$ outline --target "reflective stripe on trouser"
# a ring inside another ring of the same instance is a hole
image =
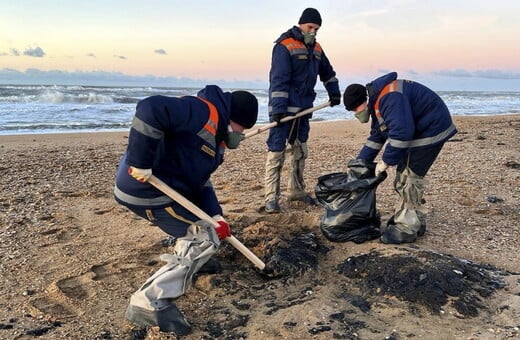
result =
[[[307,143],[303,143],[296,139],[294,143],[287,149],[288,159],[291,165],[291,174],[289,178],[288,185],[288,191],[289,197],[301,197],[306,195],[305,188],[304,175],[305,161],[308,155]]]
[[[163,299],[174,299],[184,294],[190,288],[192,281],[192,277],[209,259],[218,249],[220,242],[213,227],[209,222],[201,220],[189,226],[186,236],[177,239],[174,247],[173,254],[165,254],[161,255],[161,260],[167,263],[155,273],[131,296],[130,304],[136,306],[149,310],[154,310],[159,303],[158,300]]]
[[[280,196],[280,179],[283,166],[285,158],[284,153],[286,151],[276,152],[269,151],[267,155],[266,165],[266,169],[264,183],[264,187],[265,203],[273,200],[278,200]]]
[[[395,189],[399,195],[400,199],[396,207],[394,218],[395,224],[400,224],[415,232],[419,231],[425,209],[421,207],[425,184],[424,177],[416,175],[408,166],[403,172],[397,172],[394,184]]]

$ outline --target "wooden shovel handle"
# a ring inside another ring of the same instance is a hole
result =
[[[311,113],[331,105],[329,100],[328,102],[310,108],[299,112],[296,115],[292,116],[287,116],[281,119],[280,123],[283,123],[300,117]],[[255,135],[270,129],[278,125],[279,123],[277,122],[274,122],[264,125],[245,134],[245,138],[248,138]]]
[[[219,223],[194,204],[154,175],[152,175],[148,180],[148,182],[185,208],[201,219],[210,222],[215,228]],[[232,235],[224,239],[239,251],[247,258],[258,268],[262,271],[265,267],[265,263],[262,261],[235,237]]]

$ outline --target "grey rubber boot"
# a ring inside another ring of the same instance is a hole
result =
[[[279,152],[275,152],[269,151],[267,156],[266,165],[266,169],[264,183],[265,211],[269,213],[275,213],[281,211],[278,202],[280,196],[280,179],[283,166],[285,160],[284,151]]]
[[[421,206],[425,183],[424,178],[415,174],[411,169],[407,168],[402,172],[397,172],[394,184],[395,189],[401,198],[398,203],[393,217],[389,222],[387,226],[382,233],[381,240],[384,243],[394,244],[409,243],[415,242],[418,236],[422,236],[426,228],[423,215],[424,210]]]
[[[154,307],[152,310],[140,307],[130,303],[125,313],[125,319],[132,323],[142,327],[149,327],[158,326],[162,332],[174,333],[177,335],[188,335],[191,331],[191,326],[185,318],[183,314],[179,311],[174,303],[169,299],[164,299],[160,300],[156,300],[151,303]]]
[[[288,183],[288,201],[301,201],[310,204],[315,204],[314,199],[307,194],[305,190],[306,188],[304,177],[305,161],[308,156],[308,151],[307,144],[297,140],[287,149],[288,159],[291,165],[291,174]]]
[[[161,260],[167,263],[155,273],[131,296],[129,305],[125,314],[125,318],[132,323],[142,327],[149,326],[158,326],[162,332],[171,332],[181,335],[189,333],[192,329],[184,316],[176,307],[172,300],[184,294],[191,286],[193,276],[208,260],[218,249],[220,242],[211,223],[204,221],[199,221],[189,226],[186,236],[177,239],[172,254],[161,254]]]
[[[265,211],[268,213],[277,213],[281,211],[281,209],[277,201],[278,200],[272,200],[265,203]]]

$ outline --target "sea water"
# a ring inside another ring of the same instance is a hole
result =
[[[125,131],[129,129],[135,110],[136,103],[141,99],[154,95],[177,96],[195,95],[201,88],[161,87],[118,87],[84,86],[0,85],[0,135],[39,133],[85,132],[104,131]],[[520,113],[520,92],[492,92],[446,91],[438,92],[445,102],[453,115],[503,115]],[[342,105],[317,111],[313,114],[312,121],[329,121],[354,119],[352,113],[346,111]],[[244,89],[252,92],[259,100],[259,111],[258,124],[268,123],[268,89]],[[318,90],[315,106],[328,101],[327,93],[323,90]],[[228,92],[238,89],[223,89]]]

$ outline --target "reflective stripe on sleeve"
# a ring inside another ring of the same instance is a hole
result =
[[[440,133],[434,136],[417,139],[409,141],[402,141],[394,139],[389,138],[388,141],[389,144],[396,148],[409,148],[420,147],[430,145],[446,140],[447,137],[457,129],[452,123],[447,129]]]
[[[138,117],[134,116],[131,127],[133,129],[148,137],[155,139],[160,139],[164,136],[164,132],[151,126],[140,119]]]
[[[367,140],[366,144],[364,145],[372,149],[377,150],[381,150],[384,144],[373,142],[375,141]]]
[[[168,204],[172,202],[172,199],[167,196],[161,196],[153,198],[142,198],[127,194],[122,191],[116,186],[114,188],[114,195],[121,201],[131,205],[140,206],[158,206]]]
[[[336,77],[333,77],[331,78],[325,82],[324,81],[324,85],[326,85],[330,83],[336,82],[337,84],[338,80]]]
[[[271,98],[288,98],[289,95],[288,92],[284,91],[274,91],[272,92],[271,93]]]

